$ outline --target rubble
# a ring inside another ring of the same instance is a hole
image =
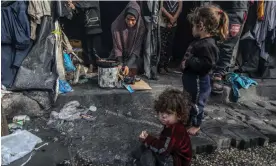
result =
[[[7,116],[7,118],[11,118],[17,115],[24,114],[22,115],[27,115],[31,117],[38,117],[43,115],[43,111],[40,106],[37,102],[27,97],[20,93],[12,93],[10,94],[6,94],[6,95],[2,97],[2,108],[5,112]]]

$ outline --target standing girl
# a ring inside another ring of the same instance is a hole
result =
[[[216,42],[215,38],[219,37],[221,41],[226,39],[228,32],[228,25],[229,23],[227,14],[217,7],[213,6],[204,6],[195,9],[192,13],[187,16],[189,20],[193,26],[192,32],[194,37],[198,39],[191,43],[186,52],[182,61],[181,66],[183,70],[183,74],[182,78],[183,84],[183,88],[190,94],[192,98],[193,106],[190,112],[189,122],[190,124],[190,128],[188,128],[188,134],[194,135],[200,130],[200,126],[204,115],[204,107],[209,96],[211,91],[211,87],[209,74],[215,65],[218,58],[219,52]]]
[[[170,60],[172,56],[173,41],[177,26],[177,20],[182,10],[182,1],[169,0],[167,1],[163,1],[162,14],[160,18],[160,22],[161,40],[161,47],[160,60],[158,68],[158,73],[168,72],[168,65]]]

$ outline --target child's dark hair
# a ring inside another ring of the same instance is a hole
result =
[[[186,91],[182,92],[180,90],[174,89],[166,89],[158,98],[155,102],[155,106],[154,107],[156,112],[158,113],[160,112],[161,113],[176,114],[176,115],[180,120],[182,122],[186,125],[190,109],[190,97],[188,93]]]
[[[199,7],[197,8],[188,15],[188,21],[194,25],[198,26],[202,23],[205,28],[205,31],[215,36],[219,36],[222,41],[226,39],[228,35],[229,31],[228,33],[229,20],[228,15],[218,7],[212,5],[208,5],[208,6]]]

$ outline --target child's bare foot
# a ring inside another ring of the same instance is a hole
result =
[[[191,135],[196,135],[200,129],[200,127],[191,127],[186,131]]]

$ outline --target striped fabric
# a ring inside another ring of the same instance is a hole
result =
[[[172,1],[164,1],[164,3],[163,4],[165,9],[171,14],[175,14],[177,10],[179,5],[178,6],[178,1],[170,0]]]

